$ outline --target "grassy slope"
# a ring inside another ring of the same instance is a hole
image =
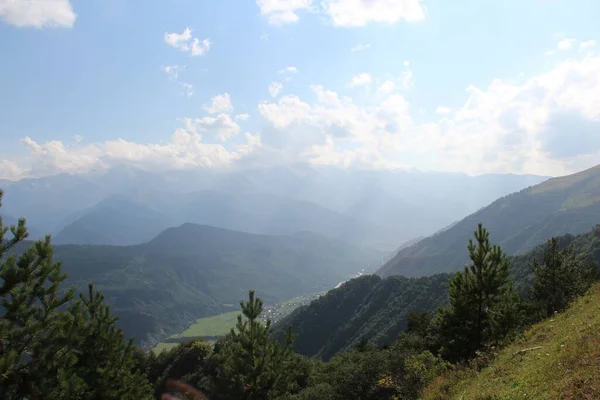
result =
[[[207,317],[199,319],[190,327],[181,333],[171,336],[172,339],[193,337],[216,336],[220,336],[228,332],[233,327],[234,327],[237,321],[237,316],[242,313],[239,310],[226,313],[215,316]]]
[[[500,352],[498,357],[490,366],[477,373],[469,370],[455,371],[436,380],[425,392],[424,399],[514,399],[518,398],[537,399],[600,399],[600,284],[596,284],[586,295],[574,303],[572,307],[551,319],[538,323],[525,332],[524,336]],[[516,356],[512,355],[519,350],[543,345],[541,349],[529,351]]]

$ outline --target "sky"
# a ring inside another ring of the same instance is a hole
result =
[[[243,168],[291,164],[326,165],[352,169],[408,169],[461,172],[469,174],[496,173],[562,175],[600,165],[600,5],[597,0],[231,0],[0,0],[0,178],[13,180],[65,172],[76,173],[128,164],[151,170],[194,168]]]

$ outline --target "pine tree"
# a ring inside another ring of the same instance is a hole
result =
[[[114,326],[116,320],[110,313],[101,296],[90,287],[89,299],[81,296],[79,301],[73,302],[74,289],[61,294],[61,285],[67,277],[61,271],[61,264],[52,261],[53,250],[49,236],[35,243],[26,250],[22,243],[27,237],[26,221],[22,218],[16,226],[4,227],[0,219],[0,398],[5,399],[139,399],[149,398],[151,393],[145,377],[135,372],[132,344],[124,344],[122,332]],[[8,232],[12,233],[12,239],[4,239]],[[3,194],[0,189],[0,206]],[[19,257],[14,254],[24,251]]]
[[[255,292],[251,289],[248,302],[240,302],[243,316],[239,314],[236,326],[225,340],[215,350],[219,364],[219,370],[217,374],[218,388],[210,398],[232,398],[248,400],[267,400],[276,398],[292,389],[295,379],[295,368],[297,357],[292,351],[291,347],[294,337],[290,329],[287,334],[283,346],[277,341],[270,338],[271,328],[270,319],[264,324],[259,318],[262,312],[263,301],[255,297]]]
[[[518,323],[516,313],[519,308],[518,303],[512,283],[509,278],[509,260],[499,246],[490,244],[488,231],[480,224],[474,234],[476,243],[470,238],[468,246],[471,261],[471,265],[467,267],[461,272],[457,272],[450,282],[450,306],[442,310],[439,317],[441,321],[442,351],[449,360],[462,360],[471,358],[486,344],[499,339]]]
[[[542,307],[547,317],[549,317],[558,311],[564,310],[573,299],[585,293],[592,283],[594,276],[594,266],[586,261],[585,256],[580,254],[574,254],[572,248],[568,247],[559,251],[558,238],[552,238],[547,243],[541,263],[534,259],[531,269],[536,279],[531,288],[532,299]]]
[[[67,380],[61,371],[73,365],[77,358],[70,352],[70,322],[68,316],[59,309],[73,298],[73,290],[60,295],[59,286],[67,277],[61,273],[60,263],[53,263],[50,236],[37,242],[18,257],[14,254],[6,254],[11,250],[19,251],[22,242],[28,237],[25,220],[21,218],[16,226],[4,227],[0,219],[0,398],[20,399],[24,398],[39,399],[54,391],[58,385],[78,387],[79,383]],[[0,189],[0,206],[3,193]],[[12,238],[5,238],[10,231]],[[62,379],[62,384],[57,384],[58,379]]]
[[[115,326],[118,318],[111,315],[109,306],[104,303],[104,296],[94,289],[93,285],[89,284],[87,297],[80,293],[80,299],[69,308],[69,312],[73,317],[72,322],[77,331],[72,344],[73,349],[78,355],[78,360],[70,371],[85,382],[87,389],[84,397],[90,400],[94,399],[135,400],[150,398],[152,391],[146,376],[138,371],[137,365],[136,350],[132,338],[126,343],[122,330]]]

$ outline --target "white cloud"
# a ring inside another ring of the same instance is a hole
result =
[[[503,173],[530,173],[559,175],[590,167],[600,159],[600,53],[591,52],[558,62],[536,76],[522,77],[517,81],[494,79],[486,86],[468,86],[463,104],[447,111],[443,105],[437,108],[438,115],[427,122],[419,114],[419,106],[412,107],[402,93],[403,75],[379,80],[371,79],[374,90],[361,92],[360,101],[321,86],[310,85],[314,101],[290,94],[258,104],[258,112],[264,119],[264,128],[257,134],[243,133],[238,123],[248,118],[247,114],[230,115],[220,112],[201,118],[185,119],[185,129],[178,130],[168,143],[143,145],[123,140],[86,144],[80,142],[67,145],[57,141],[38,143],[29,138],[22,139],[29,152],[27,157],[0,161],[0,177],[9,177],[48,174],[64,171],[76,172],[113,165],[119,161],[126,161],[152,168],[182,168],[190,166],[225,166],[230,164],[274,160],[356,168],[405,168],[409,166],[424,170],[457,171],[473,174],[490,172]]]
[[[216,138],[223,142],[238,134],[242,130],[236,122],[232,120],[231,116],[222,112],[215,117],[207,117],[192,119],[188,118],[184,120],[185,124],[187,130],[196,133],[199,131],[210,132],[216,133]]]
[[[415,84],[414,82],[414,78],[411,70],[409,61],[404,61],[403,65],[404,65],[405,69],[406,70],[402,72],[400,76],[401,86],[403,90],[407,90],[413,88]]]
[[[54,27],[71,28],[76,20],[76,15],[71,5],[69,0],[0,0],[0,19],[6,23],[18,27],[33,27],[37,28]]]
[[[557,49],[563,51],[571,49],[572,47],[577,41],[578,40],[570,38],[566,38],[561,40],[557,43]]]
[[[453,111],[449,108],[444,106],[440,106],[436,108],[436,113],[439,114],[449,114]]]
[[[171,65],[163,68],[164,71],[167,75],[170,80],[174,80],[178,79],[179,73],[179,71],[185,68],[178,65]]]
[[[278,25],[296,22],[299,18],[297,14],[298,11],[309,9],[312,6],[313,0],[257,0],[256,2],[260,10],[260,14],[266,17],[271,25]]]
[[[372,22],[387,23],[394,23],[402,20],[409,21],[417,21],[425,19],[425,9],[420,0],[289,0],[256,0],[261,15],[265,16],[271,25],[279,25],[297,22],[299,18],[298,11],[308,11],[314,13],[322,13],[327,15],[334,26],[349,27],[364,26]]]
[[[201,41],[198,40],[200,39],[194,38],[192,42],[191,53],[192,56],[200,56],[205,54],[210,49],[211,43],[209,39],[205,39]]]
[[[590,40],[586,41],[580,42],[579,48],[581,52],[588,50],[589,50],[596,45],[596,42],[593,40]]]
[[[423,20],[425,17],[425,9],[420,0],[371,0],[367,1],[361,0],[322,0],[321,5],[323,9],[330,17],[334,26],[351,27],[364,26],[372,22],[389,23],[393,23],[404,20],[409,22]]]
[[[189,52],[193,56],[201,56],[206,54],[209,50],[211,46],[211,43],[209,39],[205,39],[201,41],[199,39],[192,36],[192,32],[190,28],[186,28],[181,34],[177,33],[164,33],[164,39],[165,43],[183,52]]]
[[[283,83],[274,81],[268,87],[269,94],[273,97],[279,96],[278,95],[283,88]]]
[[[292,66],[288,66],[279,70],[278,74],[284,75],[288,75],[284,77],[279,81],[273,81],[268,87],[269,94],[273,97],[277,97],[283,88],[284,87],[284,83],[288,82],[293,78],[289,75],[296,74],[298,72],[296,67]]]
[[[365,50],[369,48],[370,48],[371,45],[369,44],[359,44],[351,48],[352,53],[353,52],[357,52]]]
[[[180,83],[183,89],[184,94],[189,97],[190,96],[192,96],[194,92],[193,85],[189,83],[185,82],[182,82]]]
[[[263,145],[277,148],[289,158],[312,163],[379,168],[403,167],[407,165],[426,170],[459,171],[469,173],[502,172],[552,174],[563,174],[589,167],[600,159],[600,55],[590,54],[580,59],[563,61],[550,71],[515,84],[499,79],[494,79],[487,88],[469,87],[464,105],[451,115],[443,106],[437,110],[442,115],[438,122],[416,123],[411,116],[411,109],[404,97],[395,91],[394,84],[387,81],[380,85],[376,104],[361,106],[349,98],[319,86],[312,86],[318,100],[313,105],[293,95],[282,96],[277,102],[265,102],[259,105],[259,111],[272,127],[264,131],[261,138]]]
[[[549,56],[554,55],[556,52],[553,50],[549,50],[551,51],[546,51],[544,54],[544,55]]]
[[[0,179],[15,180],[19,179],[23,177],[26,171],[22,167],[11,161],[7,160],[0,160]]]
[[[279,74],[283,74],[288,73],[296,74],[297,72],[297,68],[293,66],[288,66],[278,71]]]
[[[368,73],[360,73],[353,76],[350,83],[349,84],[350,87],[360,87],[369,85],[372,81],[372,76]]]
[[[224,113],[233,111],[230,94],[226,93],[216,95],[211,98],[211,104],[208,106],[203,106],[204,110],[211,114],[220,113]]]
[[[194,92],[193,85],[189,83],[179,81],[179,74],[186,66],[172,65],[163,67],[163,71],[167,74],[168,79],[176,82],[182,89],[184,95],[188,96],[192,96]]]
[[[106,168],[126,162],[150,170],[162,171],[170,169],[180,169],[202,167],[224,167],[248,155],[260,146],[260,135],[245,134],[246,142],[241,144],[230,150],[219,144],[204,143],[199,133],[181,128],[176,130],[166,144],[141,144],[122,139],[112,140],[85,145],[69,146],[57,141],[39,143],[28,137],[23,138],[21,142],[30,151],[27,156],[20,159],[21,166],[7,160],[0,160],[0,178],[15,179],[51,175],[61,172],[78,173]]]

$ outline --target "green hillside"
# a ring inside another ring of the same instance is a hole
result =
[[[64,271],[68,276],[67,283],[84,289],[89,281],[103,292],[115,313],[121,317],[120,325],[128,336],[134,335],[137,343],[147,347],[172,334],[181,332],[199,318],[238,310],[239,301],[245,297],[249,288],[255,288],[267,303],[273,304],[296,296],[326,290],[382,257],[379,253],[340,241],[309,233],[281,236],[257,235],[186,223],[179,228],[169,228],[147,244],[132,246],[57,245],[54,251],[55,259],[62,262]]]
[[[339,288],[332,290],[307,306],[299,308],[276,326],[279,335],[286,326],[290,326],[299,335],[294,345],[295,350],[301,354],[327,359],[333,355],[341,353],[353,347],[363,338],[382,344],[390,341],[406,328],[406,314],[414,310],[432,311],[448,302],[448,281],[451,275],[443,273],[419,278],[409,278],[398,276],[383,278],[372,275],[360,277],[347,282]],[[594,229],[582,235],[567,234],[559,238],[560,249],[570,245],[574,252],[588,255],[590,259],[600,265],[600,224]],[[540,259],[546,246],[544,242],[525,254],[511,257],[510,270],[518,289],[525,295],[533,278],[529,267],[534,259]]]
[[[552,179],[497,200],[488,206],[465,218],[453,226],[400,251],[377,272],[382,276],[400,275],[409,276],[422,276],[442,272],[452,272],[460,269],[467,263],[468,255],[466,244],[475,226],[480,222],[491,232],[491,240],[500,245],[509,254],[524,253],[550,237],[563,235],[567,233],[576,234],[586,232],[600,221],[600,165],[593,168],[573,175]]]
[[[293,349],[303,355],[319,357],[326,360],[337,354],[354,348],[361,339],[367,339],[380,344],[392,341],[402,331],[406,328],[406,313],[415,310],[432,311],[447,302],[449,274],[438,274],[430,277],[418,278],[408,278],[396,276],[383,279],[375,275],[369,275],[350,280],[337,289],[332,290],[307,306],[301,307],[285,318],[276,327],[276,335],[280,335],[290,325],[297,336]]]
[[[521,338],[502,350],[490,366],[478,372],[466,369],[459,369],[439,378],[425,390],[423,399],[440,400],[449,399],[474,400],[483,399],[498,400],[523,398],[532,399],[600,399],[600,284],[596,284],[586,295],[579,299],[567,310],[528,329]]]

